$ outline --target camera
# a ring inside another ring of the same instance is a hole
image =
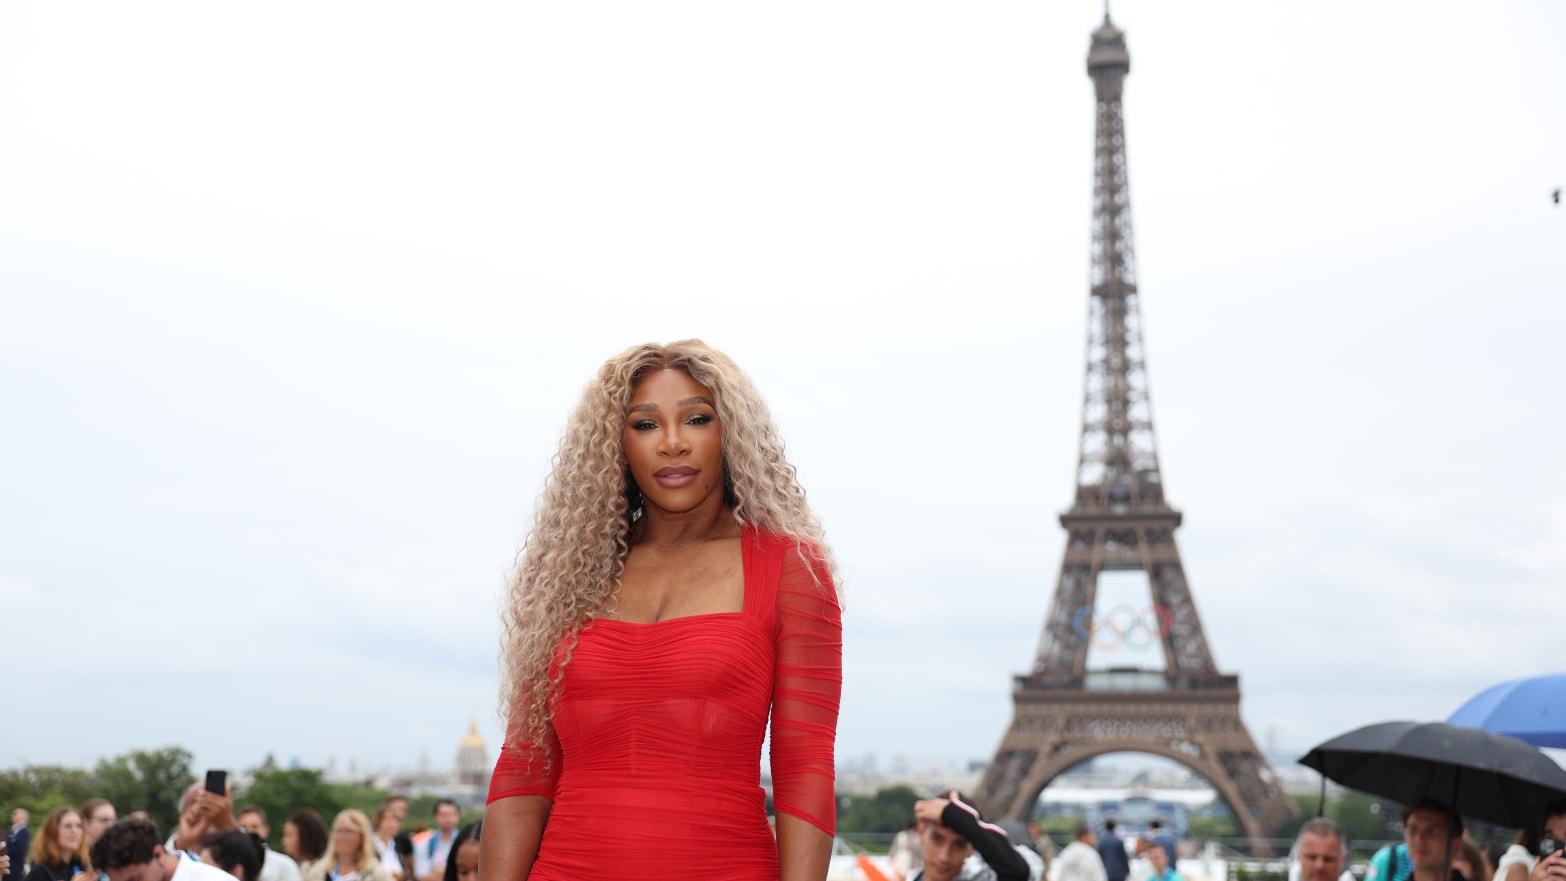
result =
[[[1566,847],[1566,843],[1559,839],[1546,837],[1540,840],[1538,850],[1540,860],[1544,859],[1555,853],[1561,852]]]

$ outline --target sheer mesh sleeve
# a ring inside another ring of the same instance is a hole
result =
[[[775,808],[813,824],[831,836],[835,830],[834,749],[842,679],[840,611],[830,574],[823,563],[813,560],[809,568],[792,545],[785,550],[777,596],[776,662],[771,723],[771,762]],[[802,548],[808,558],[813,556],[811,547]]]
[[[528,746],[513,747],[509,741],[502,748],[493,772],[486,804],[509,796],[538,795],[554,800],[562,762],[558,740],[551,725],[541,754],[530,759],[531,751]],[[544,771],[546,757],[548,772]]]

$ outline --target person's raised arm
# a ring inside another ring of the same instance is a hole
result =
[[[921,820],[935,820],[971,843],[980,856],[995,873],[998,881],[1025,881],[1029,876],[1028,864],[1012,845],[1004,830],[981,819],[975,809],[956,798],[956,793],[951,793],[950,797],[925,800],[915,803],[915,817]]]
[[[835,589],[824,562],[808,566],[792,546],[784,554],[777,599],[777,629],[771,733],[771,756],[781,881],[821,881],[827,873],[835,827],[835,738],[841,686],[841,620]],[[808,545],[803,550],[808,558],[814,552]]]

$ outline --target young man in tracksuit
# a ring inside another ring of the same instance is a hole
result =
[[[977,810],[962,801],[955,791],[946,796],[916,802],[915,812],[923,849],[924,867],[908,881],[1028,881],[1029,865],[1016,850],[1003,830],[982,820]],[[969,873],[963,873],[965,860],[976,851],[984,862]]]

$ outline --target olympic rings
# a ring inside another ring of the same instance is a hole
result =
[[[1073,617],[1073,628],[1079,638],[1089,640],[1094,647],[1107,651],[1118,649],[1123,645],[1130,649],[1140,651],[1167,637],[1172,629],[1172,614],[1168,608],[1158,604],[1149,605],[1139,613],[1130,605],[1120,604],[1102,615],[1095,607],[1085,606],[1079,608]]]

